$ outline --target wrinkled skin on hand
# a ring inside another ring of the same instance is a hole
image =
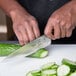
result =
[[[23,45],[31,41],[40,36],[39,27],[38,29],[38,24],[35,18],[28,13],[25,12],[25,10],[18,10],[14,12],[11,12],[12,16],[13,25],[13,29],[18,39],[20,44]]]
[[[50,39],[54,39],[53,40],[62,38],[66,37],[70,37],[72,34],[73,29],[75,29],[75,24],[74,24],[76,20],[75,21],[76,18],[73,17],[76,17],[76,14],[74,14],[74,11],[72,7],[73,5],[74,4],[70,2],[66,4],[62,7],[54,12],[50,17],[48,21],[44,32],[46,36],[50,38]],[[76,3],[75,2],[75,4],[76,4]],[[74,8],[75,8],[75,7],[74,6]]]

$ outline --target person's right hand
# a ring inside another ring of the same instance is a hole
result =
[[[20,44],[23,45],[31,41],[40,36],[39,27],[38,29],[38,24],[35,18],[29,14],[24,10],[18,10],[14,12],[11,12],[13,24],[13,29],[18,39]]]

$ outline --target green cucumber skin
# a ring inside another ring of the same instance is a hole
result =
[[[67,59],[64,59],[62,60],[62,64],[68,65],[71,68],[71,72],[74,72],[76,70],[76,63],[70,60]],[[69,63],[72,62],[72,63]],[[73,63],[73,64],[72,63]]]
[[[45,63],[42,67],[42,70],[53,69],[57,69],[58,67],[58,66],[55,62],[51,62],[46,64]]]
[[[33,76],[41,76],[41,73],[32,73]]]
[[[47,56],[48,55],[48,51],[44,48],[43,48],[39,50],[35,53],[28,56],[26,57],[38,58],[43,58]],[[43,52],[47,52],[47,55],[43,57],[41,57],[41,55]]]
[[[47,69],[49,70],[45,70],[41,72],[41,76],[56,76],[56,70],[54,69]],[[48,72],[50,73],[47,73]]]
[[[41,71],[37,71],[33,70],[35,71],[31,71],[26,74],[26,76],[41,76]]]
[[[4,43],[0,43],[0,56],[6,56],[10,54],[21,47],[20,45],[16,44],[12,44]]]

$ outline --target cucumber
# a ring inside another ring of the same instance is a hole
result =
[[[35,71],[31,71],[26,74],[26,76],[41,76],[41,71],[39,70],[33,70]]]
[[[47,56],[48,55],[48,51],[44,48],[41,49],[37,51],[37,52],[28,56],[28,57],[37,58],[43,58]]]
[[[5,43],[0,43],[0,56],[7,56],[13,52],[21,47],[19,44],[13,44],[9,43],[11,44]],[[46,57],[48,55],[48,51],[45,49],[43,48],[37,51],[37,52],[33,54],[28,56],[28,57],[41,58]]]
[[[33,76],[31,72],[29,72],[25,75],[28,76]]]
[[[58,67],[58,65],[56,64],[52,66],[51,69],[57,69]]]
[[[74,72],[76,69],[76,63],[73,61],[67,59],[63,59],[62,62],[62,64],[68,65],[71,69],[71,72]]]
[[[52,69],[57,69],[58,65],[54,62],[49,62],[51,63],[44,64],[41,69],[43,70]]]
[[[20,45],[16,44],[12,44],[4,43],[0,43],[0,56],[6,56],[10,54],[21,47]]]
[[[39,70],[34,70],[36,71],[32,71],[32,75],[35,76],[40,76],[41,75],[41,71]]]
[[[66,65],[60,65],[57,70],[57,75],[60,76],[65,76],[69,75],[70,71],[70,67]]]
[[[76,72],[74,72],[69,75],[70,76],[76,76]]]
[[[41,76],[56,76],[56,70],[54,69],[50,70],[46,70],[42,71]]]

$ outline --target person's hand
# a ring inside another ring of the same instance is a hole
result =
[[[13,29],[18,39],[20,44],[23,45],[29,42],[30,41],[31,41],[40,36],[40,34],[37,21],[36,20],[34,17],[27,13],[26,12],[25,10],[18,10],[14,12],[11,12],[13,24]]]
[[[50,17],[48,21],[44,32],[46,36],[50,38],[51,39],[55,40],[56,39],[67,37],[70,37],[72,34],[73,29],[75,28],[74,21],[74,19],[73,21],[74,17],[72,11],[73,11],[71,7],[74,6],[69,3],[65,5],[59,9],[54,12]]]

